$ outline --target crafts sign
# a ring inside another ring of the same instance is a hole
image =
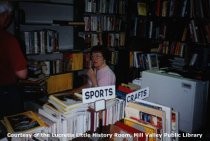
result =
[[[115,90],[115,85],[110,86],[97,87],[82,89],[82,97],[83,103],[89,103],[104,99],[106,100],[108,99],[112,99],[116,97]]]
[[[149,87],[145,87],[147,88],[140,89],[131,93],[127,94],[126,97],[126,103],[137,100],[138,99],[143,99],[149,97]]]

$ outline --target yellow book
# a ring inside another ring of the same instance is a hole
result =
[[[139,122],[135,120],[128,118],[125,117],[124,120],[124,124],[125,124],[134,128],[143,132],[148,135],[154,135],[157,134],[157,128],[156,128],[153,126]],[[148,139],[148,141],[156,141],[156,137],[152,137],[150,136]]]
[[[79,53],[73,53],[72,56],[72,65],[71,63],[72,67],[71,65],[72,70],[79,70],[83,69],[83,53],[81,52],[77,52]]]
[[[71,73],[64,73],[66,74],[61,74],[50,76],[47,80],[47,90],[48,94],[50,94],[63,91],[68,90],[73,88],[73,74]]]
[[[137,7],[138,15],[145,16],[147,15],[147,12],[146,3],[142,2],[138,2],[140,3],[137,3]]]
[[[134,67],[134,54],[135,53],[131,52],[129,54],[129,67]]]
[[[16,115],[6,116],[4,118],[5,124],[9,133],[31,133],[42,130],[44,128],[47,126],[45,122],[35,113],[32,111],[26,111],[26,112],[15,114]]]

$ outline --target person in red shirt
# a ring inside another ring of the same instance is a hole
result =
[[[8,2],[4,1],[0,1],[0,118],[6,115],[14,114],[22,111],[23,109],[23,103],[21,99],[21,95],[18,91],[17,84],[18,79],[23,79],[27,78],[27,62],[24,55],[22,51],[19,43],[15,36],[10,33],[6,30],[10,23],[11,19],[12,8],[10,4]]]

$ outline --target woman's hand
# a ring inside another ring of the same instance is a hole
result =
[[[87,73],[88,76],[92,83],[92,86],[95,87],[97,86],[97,82],[96,73],[96,69],[90,68]]]

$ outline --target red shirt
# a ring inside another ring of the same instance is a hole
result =
[[[19,71],[27,68],[27,63],[19,44],[18,40],[10,33],[6,31],[2,30],[0,30],[0,86],[8,85],[11,84],[15,84],[17,80],[17,78],[15,74],[16,71]]]

